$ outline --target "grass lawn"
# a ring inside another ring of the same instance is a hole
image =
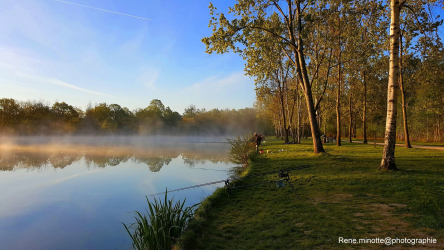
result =
[[[282,141],[269,137],[261,148],[273,153],[255,155],[245,174],[250,175],[302,165],[311,164],[311,168],[290,172],[291,183],[295,188],[301,199],[297,198],[288,184],[283,188],[276,188],[274,183],[234,190],[228,199],[226,189],[218,189],[215,193],[205,200],[195,214],[196,218],[181,239],[182,248],[187,249],[340,249],[346,248],[359,249],[368,248],[379,249],[383,247],[399,249],[410,248],[444,249],[444,152],[432,150],[396,148],[396,160],[399,171],[395,172],[378,171],[383,147],[343,142],[343,146],[337,147],[331,143],[324,146],[328,154],[314,155],[310,138],[299,145],[284,145]],[[381,244],[338,244],[339,237],[350,238],[436,238],[437,244],[416,245],[400,244],[393,246],[385,246]],[[277,174],[249,178],[236,182],[237,186],[278,179]]]

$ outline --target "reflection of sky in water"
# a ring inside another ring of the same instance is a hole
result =
[[[211,162],[209,157],[202,159],[194,152],[193,157],[183,154],[174,158],[164,157],[160,160],[169,164],[156,169],[159,172],[152,172],[154,163],[149,166],[147,164],[157,160],[150,156],[149,160],[142,157],[130,157],[114,166],[99,167],[95,165],[87,165],[87,156],[79,158],[71,164],[60,168],[54,168],[49,164],[32,169],[32,163],[26,167],[15,167],[6,171],[0,171],[0,240],[2,249],[129,249],[130,242],[121,222],[128,223],[133,222],[134,210],[143,211],[147,208],[145,196],[151,194],[174,189],[227,178],[229,175],[228,171],[214,171],[218,170],[227,170],[233,165],[218,161]],[[187,205],[193,205],[214,191],[216,186],[213,185],[171,193],[170,197],[175,196],[175,200],[187,198]]]

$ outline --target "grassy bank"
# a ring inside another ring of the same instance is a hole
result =
[[[268,137],[262,148],[273,153],[256,155],[246,174],[251,175],[274,170],[309,164],[312,168],[290,172],[291,183],[296,189],[301,199],[297,198],[288,185],[279,189],[272,183],[243,189],[235,189],[229,198],[225,189],[219,189],[203,203],[196,213],[196,219],[180,240],[184,249],[304,249],[381,248],[382,244],[338,244],[339,237],[350,238],[397,238],[421,238],[432,237],[438,240],[438,244],[419,245],[397,244],[398,249],[423,247],[444,248],[444,152],[432,150],[396,148],[398,172],[384,172],[376,170],[381,160],[382,146],[367,145],[344,142],[342,148],[331,144],[324,145],[328,154],[314,155],[310,140],[304,140],[301,145],[283,145],[282,141]],[[248,178],[235,184],[238,185],[249,184],[278,179],[277,175],[268,175],[260,177]]]

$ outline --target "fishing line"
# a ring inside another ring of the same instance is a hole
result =
[[[235,180],[239,180],[267,175],[276,173],[280,173],[287,172],[292,170],[296,170],[305,169],[311,167],[308,165],[306,166],[301,166],[290,168],[275,171],[271,171],[253,175],[251,175],[243,177],[232,177],[227,179],[216,181],[199,184],[195,185],[167,191],[169,193],[179,191],[210,185],[221,183],[226,183],[226,185],[231,181]],[[230,189],[237,188],[252,186],[260,185],[271,182],[276,182],[274,181],[267,181],[265,182],[235,187],[230,187]],[[149,195],[147,196],[154,196],[162,194],[164,194],[167,192],[162,192],[158,193]],[[290,185],[295,193],[294,187]],[[288,178],[287,183],[289,183],[289,179]]]

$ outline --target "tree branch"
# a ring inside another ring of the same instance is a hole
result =
[[[324,86],[323,92],[320,97],[318,102],[317,102],[315,106],[315,110],[318,110],[319,105],[321,102],[324,95],[326,91],[329,75],[330,69],[331,69],[330,66],[331,61],[332,53],[333,48],[330,49],[330,54],[328,68],[327,72],[326,79]]]

